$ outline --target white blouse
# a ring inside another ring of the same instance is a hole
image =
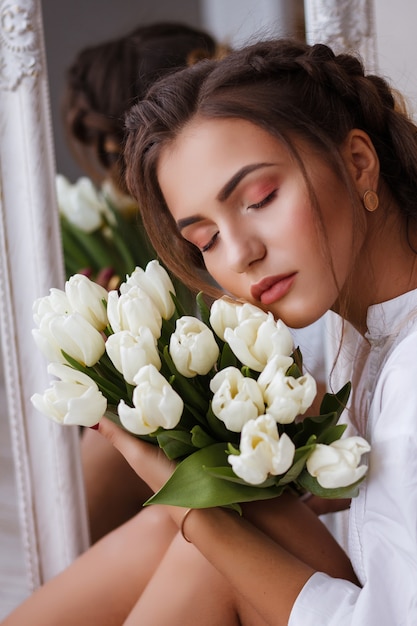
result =
[[[308,581],[297,598],[290,616],[289,626],[417,626],[417,289],[382,304],[372,306],[368,311],[366,341],[358,336],[355,345],[349,346],[355,361],[355,376],[352,381],[351,418],[357,426],[358,432],[370,442],[371,448],[368,458],[369,471],[358,496],[352,500],[349,516],[349,555],[361,586],[317,572]]]

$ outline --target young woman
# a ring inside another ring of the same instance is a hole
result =
[[[356,354],[350,422],[371,444],[368,475],[350,509],[349,560],[309,508],[289,493],[271,501],[244,504],[242,517],[222,508],[185,511],[172,506],[159,509],[160,521],[147,536],[150,545],[163,530],[167,532],[144,576],[138,539],[145,525],[143,514],[102,541],[16,611],[3,624],[44,624],[98,623],[102,624],[191,625],[387,626],[417,623],[417,393],[416,389],[417,309],[416,216],[417,212],[417,129],[396,105],[389,86],[380,78],[365,75],[359,59],[346,55],[335,56],[327,46],[309,46],[287,40],[258,43],[217,62],[203,62],[159,83],[128,116],[127,178],[130,191],[143,202],[145,224],[160,257],[188,283],[200,287],[205,270],[228,292],[264,308],[291,326],[303,327],[332,309],[356,328],[358,341],[348,348]],[[152,490],[158,490],[173,472],[173,466],[158,449],[136,440],[103,418],[99,431],[116,446]]]
[[[159,22],[138,26],[124,35],[83,49],[78,53],[67,70],[65,91],[62,106],[62,115],[67,141],[78,164],[121,214],[124,227],[119,226],[119,236],[137,247],[137,254],[125,263],[124,274],[132,272],[136,264],[143,266],[156,255],[141,226],[137,202],[128,194],[124,180],[125,165],[123,156],[124,114],[134,104],[144,97],[148,88],[156,79],[205,57],[212,57],[223,52],[208,33],[181,23]],[[83,432],[82,445],[82,457],[92,542],[96,541],[108,532],[133,516],[150,493],[119,454],[93,431]],[[103,238],[102,243],[105,248],[99,257],[94,259],[97,234],[84,233],[81,243],[68,232],[67,221],[62,218],[64,255],[68,276],[81,271],[91,271],[92,278],[113,289],[125,275],[119,275],[113,264],[118,251],[114,254],[108,236]],[[194,297],[177,282],[177,292],[187,306],[194,302]],[[67,184],[59,185],[58,199],[64,202],[68,193],[73,194],[76,189]],[[82,194],[76,202],[77,209],[86,212],[88,198]],[[91,252],[93,263],[86,267],[86,246],[88,263]],[[77,245],[81,247],[81,254],[77,257]],[[99,200],[95,196],[91,202],[98,204]]]

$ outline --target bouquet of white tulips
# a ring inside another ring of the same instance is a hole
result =
[[[368,443],[360,437],[342,437],[346,426],[337,423],[348,399],[350,388],[348,383],[336,394],[324,394],[319,415],[302,418],[316,396],[316,383],[311,375],[303,372],[301,352],[294,347],[291,333],[284,324],[255,306],[221,298],[208,308],[201,293],[197,298],[199,317],[185,315],[176,299],[174,287],[166,271],[154,259],[144,269],[137,267],[118,290],[108,292],[83,275],[74,275],[66,282],[65,291],[54,289],[34,303],[35,341],[50,362],[48,370],[56,378],[44,395],[36,394],[31,399],[38,410],[59,423],[94,427],[104,414],[134,435],[161,447],[169,458],[178,460],[173,476],[148,502],[193,507],[229,506],[238,509],[241,502],[277,497],[288,487],[326,497],[352,497],[366,474],[366,465],[360,465],[362,455],[370,450]]]

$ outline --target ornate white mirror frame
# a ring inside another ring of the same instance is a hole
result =
[[[0,317],[4,372],[11,440],[15,469],[22,540],[29,592],[67,565],[88,544],[88,536],[76,430],[63,428],[39,416],[31,404],[30,397],[34,393],[50,386],[44,359],[35,346],[31,334],[33,325],[32,306],[34,299],[49,292],[50,287],[63,285],[63,266],[55,195],[53,147],[49,114],[48,87],[40,0],[0,0],[0,134]]]
[[[8,420],[15,470],[22,543],[27,577],[28,593],[66,566],[88,545],[88,534],[77,430],[63,428],[38,415],[30,401],[31,394],[49,387],[49,381],[44,360],[36,348],[31,335],[33,325],[32,304],[36,297],[46,295],[51,287],[63,285],[64,277],[54,179],[54,157],[49,108],[49,97],[40,0],[0,0],[0,235],[0,323]],[[305,0],[308,41],[318,40],[349,47],[361,46],[365,58],[374,61],[374,42],[372,28],[372,0]],[[2,422],[6,421],[6,411],[3,406]]]

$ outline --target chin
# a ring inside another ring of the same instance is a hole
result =
[[[306,315],[306,305],[300,309],[293,309],[281,307],[277,305],[276,307],[271,307],[270,309],[276,319],[280,319],[289,327],[295,329],[300,329],[309,326],[319,320],[327,310],[318,309],[311,311],[309,315]]]

